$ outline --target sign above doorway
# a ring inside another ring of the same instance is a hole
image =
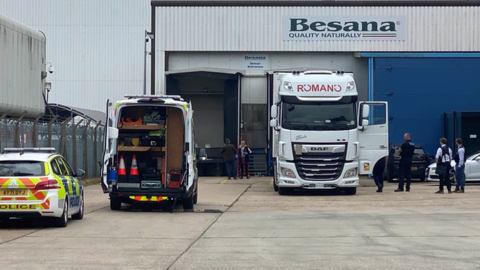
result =
[[[244,62],[244,69],[248,71],[249,70],[268,70],[269,68],[269,59],[268,55],[262,54],[246,54],[248,55],[244,55],[243,64]]]

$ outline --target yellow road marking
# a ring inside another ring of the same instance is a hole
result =
[[[221,182],[222,185],[228,181],[229,180],[225,180]]]

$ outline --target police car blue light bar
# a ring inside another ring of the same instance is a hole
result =
[[[46,147],[42,148],[5,148],[2,153],[2,154],[9,153],[56,153],[56,149],[52,147]]]

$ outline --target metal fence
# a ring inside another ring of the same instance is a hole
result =
[[[83,169],[86,173],[85,178],[96,177],[100,175],[99,162],[102,158],[103,152],[103,141],[104,127],[99,124],[94,124],[90,121],[79,120],[70,118],[62,122],[51,121],[46,123],[42,122],[17,121],[13,120],[0,120],[0,151],[8,147],[53,147],[66,158],[74,170]]]

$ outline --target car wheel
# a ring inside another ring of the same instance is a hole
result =
[[[343,189],[346,195],[355,195],[357,191],[357,188],[355,187],[353,188],[345,188]]]
[[[73,215],[72,214],[72,219],[77,220],[82,220],[84,216],[84,197],[83,192],[82,192],[80,208],[79,207],[79,212]]]
[[[68,221],[68,200],[66,197],[64,201],[63,213],[61,217],[59,218],[55,218],[54,223],[55,226],[58,227],[67,227]]]
[[[111,196],[110,201],[110,206],[111,210],[121,210],[121,205],[122,203],[120,199],[118,198],[112,198]]]

